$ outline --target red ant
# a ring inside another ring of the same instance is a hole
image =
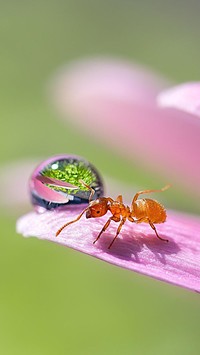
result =
[[[167,185],[159,190],[143,190],[136,193],[133,199],[130,207],[123,204],[122,194],[120,195],[114,200],[109,197],[101,197],[97,199],[92,201],[92,198],[94,194],[94,191],[91,187],[84,183],[84,181],[80,180],[81,183],[91,191],[88,207],[83,210],[77,217],[76,219],[66,223],[56,232],[56,236],[58,236],[64,228],[73,223],[77,222],[81,218],[84,213],[86,213],[86,218],[94,218],[104,216],[109,210],[112,215],[107,221],[100,232],[96,239],[94,240],[93,244],[95,244],[102,234],[108,227],[111,221],[120,222],[115,236],[107,249],[110,249],[120,232],[122,227],[128,218],[129,222],[140,223],[148,223],[155,233],[158,238],[163,241],[168,242],[168,240],[161,238],[158,234],[154,224],[161,223],[165,222],[167,217],[166,212],[164,208],[160,203],[155,200],[149,199],[138,199],[139,195],[148,193],[166,191],[171,185]]]

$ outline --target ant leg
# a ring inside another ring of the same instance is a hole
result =
[[[114,238],[110,244],[108,248],[109,249],[110,249],[116,239],[120,232],[122,227],[126,220],[126,218],[123,218],[120,223],[118,227],[117,232]]]
[[[89,198],[89,202],[91,202],[93,195],[94,197],[95,191],[95,190],[88,185],[81,179],[79,181],[83,186],[87,187],[90,191],[91,192]]]
[[[82,216],[86,211],[87,213],[88,207],[86,208],[80,213],[76,219],[68,222],[61,227],[56,233],[56,237],[60,234],[63,229],[69,225],[78,221]]]
[[[163,241],[168,242],[168,240],[160,237],[158,234],[158,233],[155,226],[154,225],[149,218],[140,218],[142,219],[134,220],[133,218],[133,222],[138,223],[143,223],[141,222],[148,223],[149,223],[150,226],[154,231],[158,239],[162,240]],[[129,220],[132,222],[130,219]]]
[[[143,190],[136,193],[133,199],[132,204],[132,206],[137,199],[138,199],[139,195],[149,193],[158,192],[162,192],[168,189],[171,185],[169,184],[160,189],[157,189]]]
[[[129,215],[128,220],[131,222],[136,222],[136,220],[134,220],[134,218],[130,216]]]
[[[103,227],[98,236],[93,242],[94,245],[100,237],[103,232],[107,229],[112,219],[112,218],[111,216]]]
[[[149,224],[153,230],[154,230],[157,237],[159,239],[163,241],[168,242],[168,240],[160,237],[158,234],[158,233],[153,223],[148,219]]]

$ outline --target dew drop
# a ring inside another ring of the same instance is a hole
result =
[[[29,189],[32,203],[38,212],[43,211],[74,204],[87,204],[89,201],[91,191],[82,184],[80,180],[95,190],[93,200],[104,195],[104,189],[102,179],[96,168],[90,163],[82,157],[71,155],[58,155],[49,158],[39,164],[33,172],[29,182]]]

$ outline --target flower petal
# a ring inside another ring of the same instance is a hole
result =
[[[29,203],[28,181],[35,166],[37,166],[41,158],[40,159],[20,160],[8,163],[4,165],[1,165],[0,180],[1,181],[0,188],[0,197],[1,195],[0,203],[0,207],[9,211],[9,213],[15,212],[20,210],[27,211],[27,207]]]
[[[73,63],[59,70],[54,77],[51,83],[51,94],[58,110],[65,115],[69,113],[71,109],[73,113],[81,114],[83,105],[84,113],[87,108],[86,102],[89,102],[88,112],[90,112],[90,106],[94,105],[103,99],[130,103],[131,102],[140,102],[151,103],[158,93],[166,84],[166,80],[160,77],[144,67],[137,64],[132,64],[127,61],[108,58],[93,58],[95,59],[81,60]]]
[[[82,210],[80,206],[73,206],[64,211],[48,211],[43,214],[38,214],[34,212],[28,214],[20,218],[17,223],[17,231],[27,237],[33,236],[55,242],[77,250],[115,265],[121,267],[134,271],[180,286],[190,289],[194,291],[200,292],[200,219],[187,215],[170,212],[166,223],[156,226],[161,237],[169,239],[169,243],[163,242],[157,239],[152,229],[146,224],[134,224],[127,222],[124,226],[120,234],[110,250],[107,248],[116,233],[117,224],[113,222],[94,246],[93,242],[108,218],[108,215],[97,219],[92,219],[86,220],[83,216],[80,221],[71,225],[64,229],[58,237],[55,236],[56,231],[65,223],[75,218]]]
[[[51,186],[60,187],[65,187],[69,189],[70,187],[70,191],[71,190],[75,189],[74,190],[78,189],[78,187],[71,184],[67,182],[62,181],[54,178],[42,175],[37,175],[35,178],[35,179],[40,181],[41,183],[46,184],[50,184]]]
[[[157,107],[156,100],[158,93],[164,86],[165,80],[161,79],[156,75],[149,72],[143,68],[131,65],[124,61],[100,60],[90,60],[77,63],[61,71],[54,80],[52,86],[52,100],[65,120],[72,119],[72,123],[77,125],[81,131],[104,144],[110,146],[117,152],[131,161],[154,173],[158,173],[174,185],[178,184],[192,193],[194,197],[200,194],[200,190],[195,187],[199,185],[200,175],[200,168],[198,152],[200,151],[200,125],[194,117],[185,113],[169,110],[162,110]]]
[[[165,107],[178,109],[188,113],[190,113],[199,117],[200,117],[200,82],[189,82],[191,83],[187,83],[176,86],[165,91],[161,93],[158,97],[158,102],[161,107]]]
[[[39,181],[39,179],[34,179],[36,180],[32,181],[32,185],[34,186],[34,189],[40,197],[48,201],[50,201],[56,203],[67,203],[69,200],[68,196],[64,194],[58,192],[51,189]]]

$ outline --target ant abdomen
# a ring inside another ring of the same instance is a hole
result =
[[[131,212],[132,217],[138,220],[141,220],[146,218],[150,220],[153,223],[162,223],[166,221],[166,212],[164,208],[160,203],[155,200],[149,199],[140,199],[136,201],[135,201],[132,206],[132,214]]]

